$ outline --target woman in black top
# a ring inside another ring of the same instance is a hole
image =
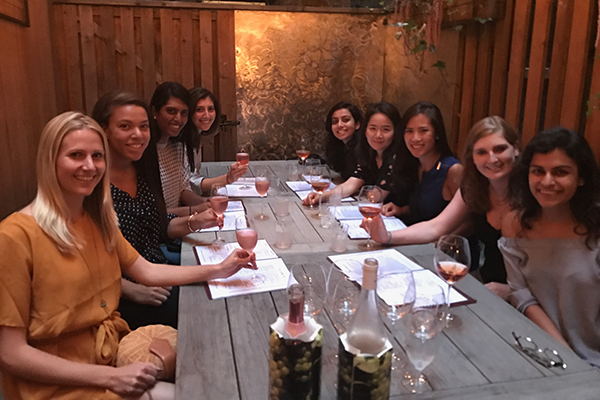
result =
[[[147,261],[165,264],[167,260],[159,245],[167,239],[179,238],[197,229],[212,227],[218,225],[218,219],[211,209],[185,217],[179,217],[174,214],[168,214],[162,192],[155,141],[151,142],[147,105],[134,95],[126,92],[112,92],[99,99],[93,110],[93,117],[107,134],[112,161],[110,168],[111,192],[115,209],[123,235]],[[123,278],[122,285],[122,298],[118,309],[132,329],[145,325],[159,323],[177,327],[177,319],[178,289],[169,287],[148,287]]]
[[[347,180],[355,170],[357,161],[356,156],[356,148],[358,141],[358,131],[362,124],[362,113],[356,105],[346,102],[341,102],[334,105],[327,114],[326,121],[326,129],[328,133],[328,139],[325,153],[328,166],[335,171],[340,173],[343,179]]]
[[[354,171],[346,181],[331,190],[323,192],[321,201],[328,201],[332,193],[338,193],[343,197],[350,195],[366,184],[381,187],[385,198],[392,188],[393,166],[395,162],[397,145],[402,138],[403,129],[401,121],[401,116],[395,106],[386,102],[371,104],[367,110],[365,119],[366,123],[359,133],[357,153],[357,164]],[[312,192],[303,200],[303,205],[317,204],[319,200],[318,193]]]

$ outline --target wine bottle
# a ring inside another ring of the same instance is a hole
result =
[[[289,334],[292,339],[297,337],[306,331],[306,327],[303,313],[304,309],[305,295],[303,287],[297,283],[289,286],[288,290],[289,310],[288,319],[286,324],[285,331]]]
[[[359,302],[355,313],[349,325],[347,332],[347,342],[353,347],[357,349],[364,354],[377,355],[386,347],[386,339],[384,325],[378,310],[376,289],[377,285],[378,263],[376,259],[372,258],[368,258],[364,260],[363,269],[363,283]]]

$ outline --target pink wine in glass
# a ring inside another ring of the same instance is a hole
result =
[[[468,272],[468,268],[463,264],[453,261],[440,261],[437,265],[438,272],[441,277],[448,282],[456,282],[462,279]]]
[[[314,190],[318,192],[322,192],[326,190],[330,185],[330,181],[328,180],[318,180],[312,182],[311,185]]]
[[[228,205],[228,197],[224,196],[214,196],[210,198],[210,202],[212,210],[218,215],[223,215]]]
[[[255,186],[257,191],[261,197],[266,195],[268,191],[270,183],[269,180],[257,180],[259,179],[255,180]]]
[[[360,206],[359,209],[360,213],[366,218],[370,218],[371,219],[375,217],[380,214],[381,210],[381,208],[376,206]]]
[[[299,158],[303,161],[310,155],[310,151],[308,150],[296,150],[296,153]]]
[[[256,245],[258,236],[256,230],[249,228],[236,231],[236,237],[237,241],[241,248],[248,251],[252,251]]]
[[[249,162],[249,155],[250,154],[241,152],[236,154],[236,161],[243,165],[247,165]]]

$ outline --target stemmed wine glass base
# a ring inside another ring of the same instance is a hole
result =
[[[219,237],[213,241],[212,244],[213,246],[220,247],[224,246],[226,243],[226,242],[223,238]]]
[[[269,219],[269,216],[264,214],[258,214],[254,216],[256,220],[264,221]]]
[[[457,328],[461,326],[462,326],[462,321],[459,316],[454,314],[450,314],[448,311],[444,317],[444,326],[447,328]]]
[[[361,243],[357,246],[359,250],[363,251],[367,251],[379,249],[380,247],[377,243],[370,241],[369,242]]]
[[[424,393],[432,391],[425,376],[420,374],[416,377],[405,378],[401,383],[412,393]]]
[[[255,273],[254,274],[249,280],[253,285],[256,285],[264,283],[266,279],[264,275],[263,274]]]

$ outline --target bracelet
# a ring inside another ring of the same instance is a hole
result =
[[[189,216],[188,219],[187,223],[190,233],[200,232],[200,229],[196,230],[193,229],[191,225],[192,218],[199,213],[195,212]]]
[[[389,236],[389,237],[387,241],[385,243],[385,245],[391,244],[390,243],[392,239],[392,233],[389,231],[388,230]]]

